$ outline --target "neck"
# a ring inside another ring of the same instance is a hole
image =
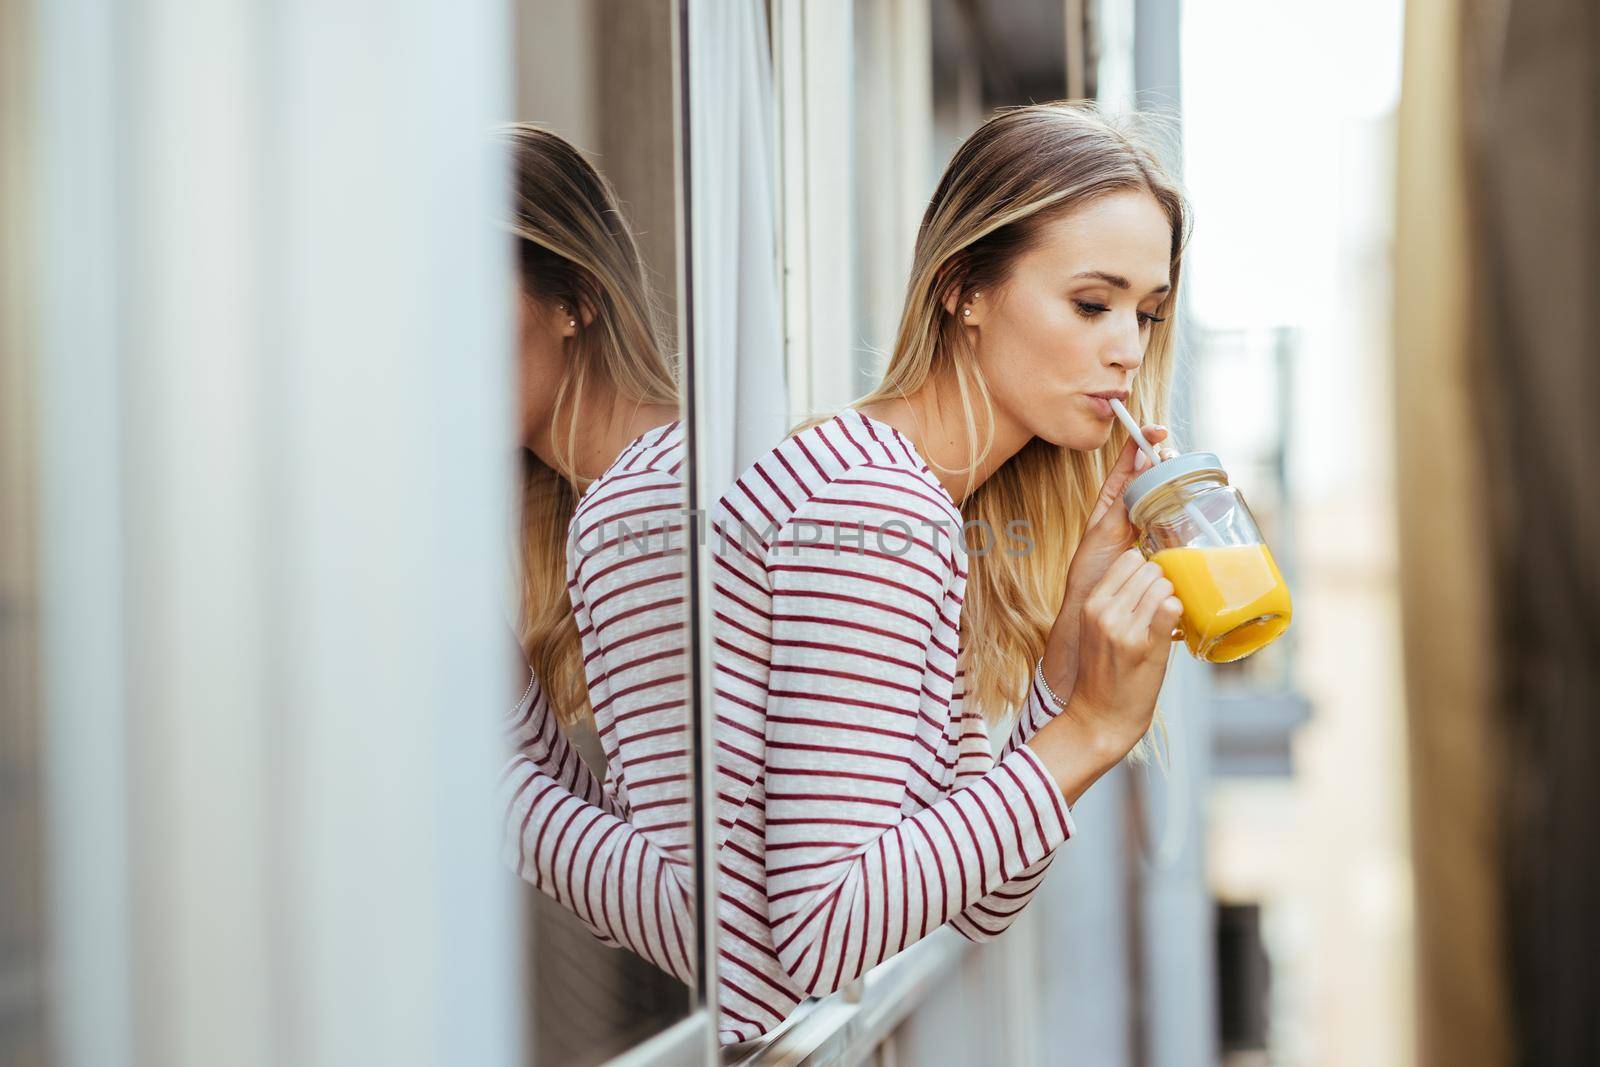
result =
[[[894,427],[907,437],[954,500],[961,503],[970,490],[974,492],[984,481],[1027,444],[1033,435],[999,409],[987,414],[980,404],[973,413],[974,429],[969,433],[958,390],[952,384],[931,379],[920,388],[904,397],[889,398],[864,405],[859,410]],[[994,439],[989,451],[969,477],[967,467],[993,427]]]
[[[579,491],[606,470],[627,445],[650,429],[663,425],[679,417],[677,405],[649,403],[637,400],[619,400],[615,388],[598,389],[587,388],[575,421],[570,459],[580,484],[576,487]],[[550,414],[540,419],[535,430],[524,438],[524,445],[552,470],[560,470],[555,456],[567,454],[567,435],[570,416],[563,414],[558,425]]]

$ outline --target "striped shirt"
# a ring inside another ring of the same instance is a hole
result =
[[[509,733],[514,751],[503,780],[509,799],[504,856],[510,867],[572,911],[603,943],[628,948],[687,983],[694,976],[692,825],[685,647],[683,438],[680,420],[635,438],[579,498],[567,534],[567,589],[577,624],[589,697],[607,768],[603,783],[591,773],[560,729],[536,675],[510,716]]]
[[[968,567],[959,509],[904,436],[887,424],[848,409],[783,441],[743,473],[712,510],[708,547],[713,576],[720,1035],[724,1043],[748,1040],[776,1027],[806,996],[828,994],[946,923],[971,940],[989,940],[1009,926],[1037,888],[1057,846],[1073,833],[1070,814],[1043,763],[1023,744],[1055,711],[1035,682],[997,761],[982,717],[964,708],[959,623]],[[512,764],[508,858],[524,876],[562,901],[606,943],[625,945],[687,981],[691,978],[692,871],[689,867],[681,608],[649,597],[657,577],[681,594],[681,559],[624,565],[607,555],[569,567],[598,729],[607,743],[607,782],[597,785],[561,737],[534,681],[513,717],[519,751]],[[617,512],[653,506],[681,514],[681,434],[644,435],[585,493],[573,529]],[[660,649],[635,635],[659,631],[674,618],[679,629]],[[669,644],[677,657],[651,658]]]
[[[1007,929],[1035,891],[1056,849],[1074,830],[1061,793],[1039,758],[1023,743],[1056,712],[1036,681],[997,762],[982,717],[964,706],[958,635],[968,565],[959,508],[903,434],[853,408],[791,436],[752,465],[720,499],[711,521],[715,597],[720,976],[724,1040],[747,1040],[775,1026],[806,996],[832,992],[946,923],[971,940],[987,940]]]

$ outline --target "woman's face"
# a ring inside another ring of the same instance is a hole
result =
[[[1153,319],[1169,289],[1170,222],[1153,196],[1143,190],[1107,194],[1045,225],[1032,248],[1017,259],[1009,278],[994,291],[981,291],[963,321],[976,331],[978,362],[992,388],[1000,418],[1008,418],[1032,436],[1079,450],[1095,450],[1106,444],[1115,420],[1107,401],[1094,395],[1123,397],[1138,388],[1137,374],[1153,329]]]

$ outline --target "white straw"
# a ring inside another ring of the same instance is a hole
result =
[[[1119,399],[1111,398],[1109,403],[1115,414],[1150,461],[1151,468],[1160,462],[1161,458],[1156,450],[1144,436],[1139,426]]]
[[[1111,398],[1109,403],[1115,414],[1150,461],[1151,468],[1163,461],[1159,454],[1144,436],[1139,426],[1119,399]],[[1215,546],[1222,546],[1226,543],[1220,533],[1193,502],[1185,500],[1184,506],[1186,513],[1198,525]]]

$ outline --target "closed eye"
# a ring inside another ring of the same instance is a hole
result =
[[[1108,306],[1091,302],[1074,300],[1075,304],[1079,313],[1086,318],[1092,318],[1111,310]],[[1158,316],[1140,311],[1137,314],[1141,330],[1148,325],[1166,321],[1166,316]]]

